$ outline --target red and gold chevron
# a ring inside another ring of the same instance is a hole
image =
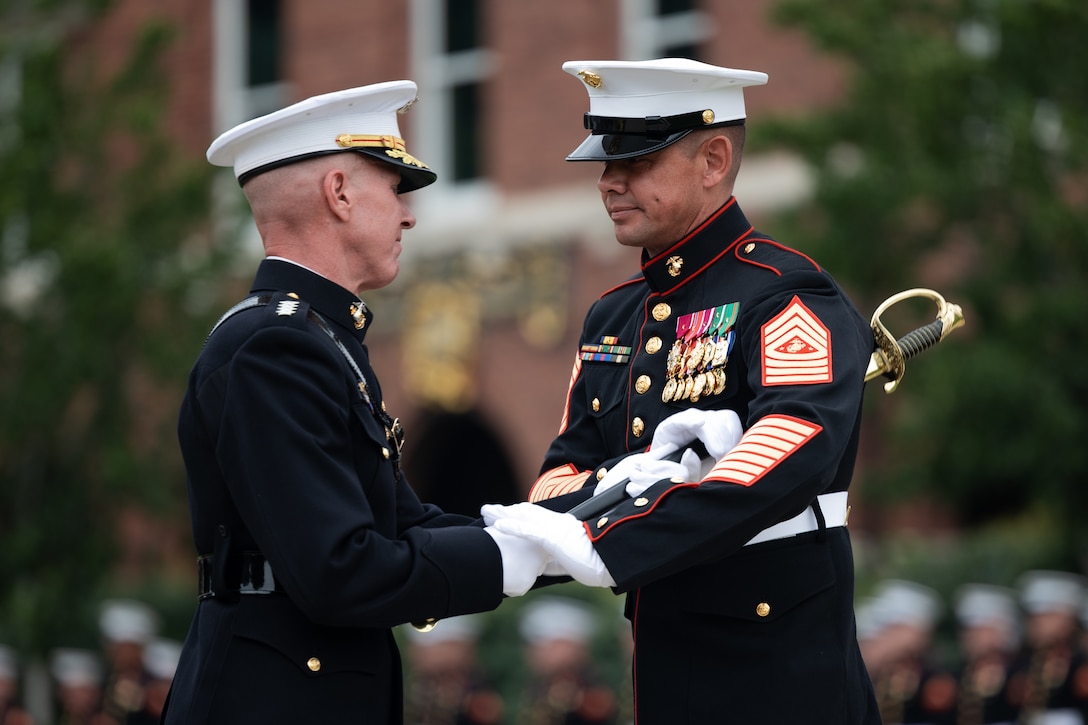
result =
[[[832,379],[830,331],[796,295],[788,306],[777,316],[763,326],[761,332],[763,386],[769,386],[830,383]]]
[[[713,480],[734,483],[744,486],[751,486],[771,470],[798,450],[822,430],[822,426],[790,416],[770,415],[761,419],[746,432],[736,446],[715,464],[703,481]]]

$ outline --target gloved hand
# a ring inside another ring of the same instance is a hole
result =
[[[525,502],[508,506],[484,505],[481,510],[485,523],[503,533],[519,537],[542,547],[558,566],[558,570],[549,566],[549,574],[565,573],[584,585],[600,587],[615,587],[615,581],[592,545],[582,523],[568,513],[554,512],[531,503]]]
[[[529,540],[500,531],[489,525],[483,529],[494,539],[500,551],[503,571],[503,593],[510,597],[522,596],[535,584],[538,577],[544,573],[549,558],[543,547]]]
[[[667,467],[680,465],[669,461],[662,461],[663,458],[677,450],[678,446],[670,444],[666,444],[645,452],[632,454],[620,459],[597,484],[593,492],[593,496],[598,496],[626,479],[637,479],[642,480],[643,467],[664,463]],[[671,477],[672,473],[667,473],[654,480]]]
[[[731,410],[703,410],[695,408],[688,408],[665,419],[659,424],[654,433],[650,451],[658,447],[673,446],[672,451],[688,445],[697,439],[704,444],[709,454],[716,460],[721,458],[735,446],[743,434],[742,424],[736,413]]]
[[[625,489],[628,496],[634,498],[639,496],[655,483],[664,479],[670,479],[687,482],[702,480],[702,465],[698,454],[688,447],[683,453],[680,462],[648,460],[637,465],[636,470],[630,474],[630,480]]]

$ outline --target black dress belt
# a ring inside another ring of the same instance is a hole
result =
[[[221,580],[225,582],[225,591],[217,591],[214,585],[216,567],[224,564],[217,561],[215,555],[206,555],[198,557],[199,600],[218,596],[242,594],[247,595],[256,594],[265,595],[283,591],[282,587],[277,583],[269,563],[260,552],[244,552],[239,555],[229,557],[226,563],[227,568]]]

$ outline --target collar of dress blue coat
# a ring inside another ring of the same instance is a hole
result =
[[[301,265],[285,259],[269,258],[261,261],[250,293],[268,292],[282,290],[294,293],[336,327],[337,334],[345,339],[352,337],[362,342],[373,321],[373,314],[355,294]],[[358,327],[352,313],[353,309],[358,310],[360,305],[363,318],[362,328]]]
[[[683,285],[711,264],[732,251],[736,244],[753,231],[753,227],[742,212],[735,198],[731,199],[692,232],[652,259],[644,250],[642,257],[642,271],[648,285],[655,293],[668,294]]]

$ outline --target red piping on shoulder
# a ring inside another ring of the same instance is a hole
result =
[[[791,253],[801,257],[807,261],[818,271],[822,271],[821,266],[811,258],[804,254],[796,250],[769,239],[763,238],[747,239],[747,241],[758,241],[775,247],[783,251]],[[739,261],[771,271],[781,277],[781,272],[776,268],[741,256],[740,251],[740,244],[734,245],[734,255]]]

